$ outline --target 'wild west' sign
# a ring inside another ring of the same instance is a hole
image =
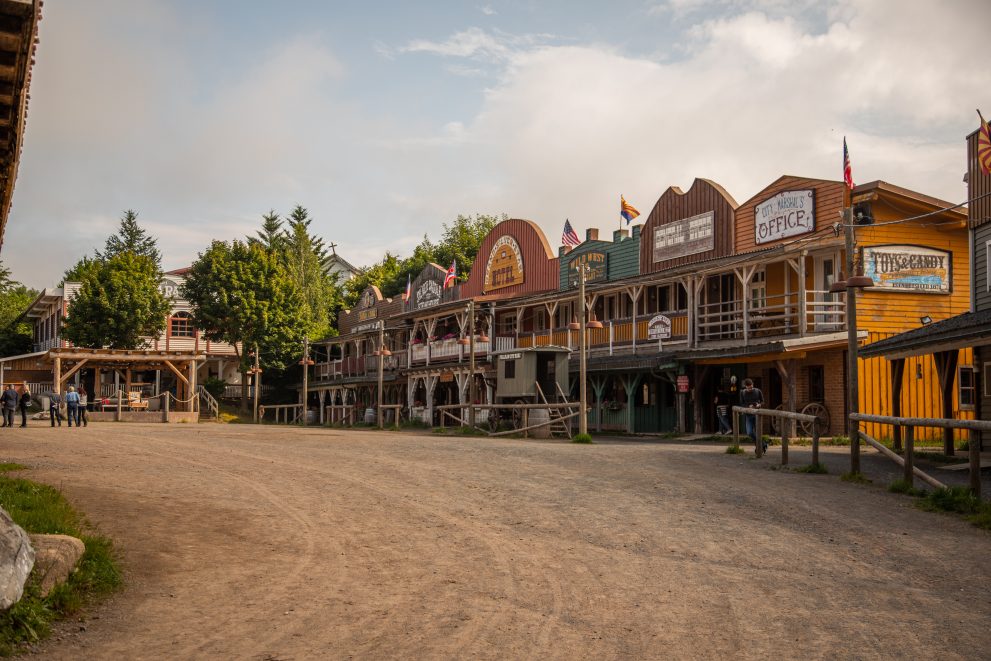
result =
[[[895,291],[942,293],[949,293],[951,285],[951,253],[935,249],[910,245],[884,245],[864,247],[862,255],[865,275],[872,279],[875,287]]]
[[[692,217],[657,226],[654,230],[653,261],[657,262],[675,259],[712,250],[714,237],[714,212],[707,212]]]
[[[588,252],[575,257],[568,262],[569,273],[571,274],[570,278],[577,286],[577,270],[580,265],[587,265],[588,269],[586,273],[586,282],[593,282],[607,280],[608,264],[608,254],[601,252]]]
[[[497,240],[491,251],[486,265],[484,291],[491,291],[524,283],[524,274],[522,254],[519,246],[514,238],[508,235],[504,235]]]
[[[755,206],[755,243],[759,245],[798,235],[815,232],[815,199],[813,190],[784,191]]]

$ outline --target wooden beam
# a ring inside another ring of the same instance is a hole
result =
[[[88,361],[88,359],[84,359],[79,362],[70,370],[60,377],[61,380],[60,385],[66,381],[71,377],[85,365]]]
[[[906,358],[891,359],[891,409],[893,417],[901,417],[902,413],[901,406],[901,397]],[[902,448],[902,427],[896,424],[893,428],[893,447],[896,452],[900,452]]]
[[[189,385],[188,379],[169,361],[163,361],[165,366],[169,368],[185,385]]]

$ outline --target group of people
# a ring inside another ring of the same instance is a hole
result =
[[[717,394],[714,402],[716,406],[716,413],[719,426],[719,433],[724,435],[732,433],[729,414],[732,398],[731,394],[722,387]],[[746,378],[743,382],[743,389],[739,394],[739,405],[748,408],[761,408],[765,402],[761,390],[755,387],[752,379]],[[744,414],[745,432],[753,441],[756,447],[758,442],[757,433],[756,415]],[[767,450],[767,443],[761,439],[763,452]]]
[[[74,386],[69,386],[64,396],[56,392],[48,393],[50,421],[52,427],[62,425],[62,405],[65,404],[66,412],[66,419],[69,427],[76,426],[88,426],[87,406],[88,402],[88,396],[84,387],[80,386],[77,392]],[[16,410],[20,411],[21,427],[27,427],[27,411],[32,403],[32,394],[26,384],[18,391],[13,384],[9,384],[0,395],[0,409],[3,419],[2,427],[14,427],[14,414]]]

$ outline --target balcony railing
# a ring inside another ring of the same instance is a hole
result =
[[[798,293],[767,296],[758,302],[751,301],[744,316],[744,302],[739,299],[700,305],[697,324],[699,342],[763,338],[842,331],[845,327],[845,301],[842,295],[816,290],[808,290],[805,294],[805,328],[802,328],[801,298]]]
[[[687,341],[688,320],[686,311],[661,313],[671,320],[671,336],[660,341],[649,338],[649,324],[653,314],[636,318],[636,334],[634,339],[634,320],[631,318],[603,321],[603,328],[587,330],[587,342],[591,352],[606,352],[610,355],[618,351],[629,352],[636,346],[637,353],[662,350],[664,346],[683,344]],[[577,349],[579,345],[579,332],[563,328],[520,334],[518,341],[519,347],[526,347],[554,345]]]
[[[379,356],[370,356],[351,357],[323,362],[318,362],[314,367],[315,379],[319,381],[352,377],[377,375]],[[407,366],[407,356],[405,350],[397,350],[390,356],[384,357],[383,371],[388,372]]]

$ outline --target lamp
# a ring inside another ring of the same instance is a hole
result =
[[[573,320],[568,324],[568,329],[570,330],[574,330],[576,331],[581,329],[581,327],[578,321],[573,316]]]
[[[868,276],[862,275],[853,275],[846,282],[846,286],[849,288],[861,288],[870,287],[874,285],[873,279]]]
[[[844,293],[847,288],[847,283],[843,276],[842,272],[840,275],[840,279],[834,281],[829,287],[829,293]]]
[[[930,315],[925,315],[921,317],[920,318],[920,323],[924,326],[930,325],[933,321]]]
[[[594,312],[592,317],[586,324],[586,328],[591,329],[599,329],[603,328],[603,323],[594,318]]]
[[[386,357],[388,357],[392,355],[392,351],[385,347],[383,347],[380,352],[378,352],[381,356]]]
[[[488,342],[490,339],[488,335],[483,332],[479,334],[478,339],[481,342]]]
[[[379,350],[375,350],[371,352],[371,354],[372,356],[377,357],[380,355],[380,351]]]
[[[467,337],[462,337],[457,340],[457,344],[464,346],[469,346],[471,342],[469,338]]]

